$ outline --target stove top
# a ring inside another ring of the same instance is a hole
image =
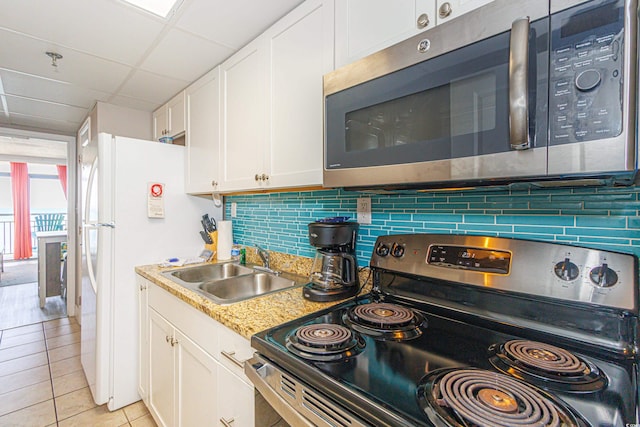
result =
[[[461,243],[438,236],[382,236],[375,246],[403,243],[403,251],[379,251],[401,253],[397,260],[374,254],[371,263],[374,281],[372,293],[254,335],[252,345],[260,355],[291,377],[285,381],[302,384],[304,389],[337,405],[336,420],[325,425],[351,425],[340,417],[352,413],[357,425],[394,426],[593,426],[625,426],[640,423],[637,344],[638,318],[636,304],[623,301],[621,287],[607,294],[594,285],[590,297],[585,290],[594,268],[619,265],[614,255],[588,252],[588,261],[578,260],[579,248],[555,248],[550,258],[540,256],[546,273],[553,276],[552,285],[579,287],[579,300],[569,298],[577,289],[555,289],[544,279],[535,261],[526,263],[538,282],[534,289],[521,281],[510,290],[504,279],[520,277],[519,257],[523,251],[532,259],[537,259],[528,247],[510,246],[511,239],[477,240],[466,238]],[[616,274],[631,291],[631,298],[637,298],[637,261],[633,260],[636,278],[617,266]],[[554,260],[560,255],[582,272],[567,282]],[[478,261],[464,265],[456,264],[474,253]],[[413,256],[420,265],[402,263]],[[429,277],[416,274],[435,268]],[[451,280],[464,277],[465,281]]]
[[[566,426],[614,426],[637,422],[637,402],[636,361],[629,358],[593,354],[578,348],[549,346],[535,346],[545,358],[553,360],[559,355],[558,364],[563,366],[565,358],[579,365],[564,374],[557,374],[545,379],[546,363],[539,373],[527,363],[505,362],[499,349],[515,347],[516,354],[528,337],[527,331],[502,325],[474,325],[459,319],[445,317],[412,308],[410,309],[423,318],[420,335],[411,339],[392,340],[382,339],[377,335],[351,330],[361,343],[361,348],[351,356],[332,361],[321,361],[298,354],[291,358],[289,339],[301,328],[319,325],[337,325],[348,330],[349,314],[356,308],[379,303],[376,295],[370,295],[356,302],[350,301],[336,308],[292,322],[254,336],[251,343],[257,351],[283,367],[297,373],[300,379],[338,399],[340,403],[365,419],[370,413],[376,417],[374,425],[448,425],[432,420],[441,418],[435,410],[426,410],[424,400],[431,400],[420,396],[419,389],[423,389],[433,375],[441,375],[453,369],[480,369],[488,375],[499,375],[503,382],[530,385],[550,402],[561,401],[560,407],[564,418],[578,420],[573,423],[556,424]],[[355,402],[343,394],[344,390],[357,391],[367,403]],[[376,411],[379,406],[389,409],[395,414],[390,418],[382,411]],[[505,425],[514,426],[511,419]]]

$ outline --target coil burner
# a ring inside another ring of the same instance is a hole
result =
[[[298,328],[286,337],[286,345],[289,350],[295,354],[306,359],[317,361],[334,361],[347,359],[361,352],[365,345],[363,340],[346,327],[340,325],[324,323],[303,326]]]
[[[427,326],[422,315],[402,306],[388,303],[369,303],[356,306],[347,311],[343,319],[347,325],[355,330],[364,334],[369,335],[377,339],[401,341],[419,337],[422,333],[420,326]]]
[[[490,360],[491,364],[499,370],[504,373],[537,385],[542,388],[555,390],[577,392],[592,392],[604,388],[607,384],[607,379],[596,366],[566,350],[555,346],[539,342],[523,340],[511,340],[499,345],[494,345],[489,349],[492,353]]]
[[[435,425],[458,426],[499,427],[529,426],[552,427],[571,427],[585,425],[571,411],[568,407],[550,395],[539,389],[499,373],[478,369],[445,369],[434,371],[423,378],[418,388],[418,396],[421,407]]]

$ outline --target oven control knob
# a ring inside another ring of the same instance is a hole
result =
[[[404,246],[403,246],[396,243],[392,246],[391,253],[391,255],[394,257],[398,258],[403,256],[405,251]]]
[[[617,273],[608,267],[607,263],[603,263],[601,266],[593,268],[590,272],[589,276],[593,283],[601,287],[609,287],[613,286],[617,283],[618,279]]]
[[[376,249],[376,254],[382,257],[384,257],[388,255],[390,251],[389,247],[385,244],[382,243],[378,245]]]
[[[571,281],[576,279],[579,275],[579,269],[577,265],[570,261],[570,258],[567,257],[562,261],[555,264],[554,271],[557,277],[565,281]]]

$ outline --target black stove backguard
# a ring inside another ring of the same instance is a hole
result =
[[[509,378],[546,396],[550,402],[559,402],[563,425],[624,427],[640,423],[638,335],[638,264],[635,256],[562,245],[478,236],[420,235],[402,235],[378,237],[371,262],[374,285],[370,294],[348,300],[336,306],[254,335],[251,343],[268,365],[272,364],[303,389],[323,398],[355,420],[354,425],[397,426],[447,426],[443,410],[425,409],[429,398],[423,392],[433,389],[432,379],[459,369],[481,370],[484,375]],[[361,345],[353,355],[334,362],[309,360],[287,349],[287,337],[303,326],[325,323],[348,327]],[[382,333],[354,326],[352,320],[354,307],[371,303],[381,304],[383,316],[390,304],[414,311],[419,321],[410,339],[386,330]],[[505,348],[514,352],[526,351],[526,364],[537,358],[546,363],[564,363],[559,358],[568,357],[584,372],[584,379],[575,369],[545,378],[546,374],[503,355]],[[480,389],[472,398],[501,404],[500,410],[511,413],[517,406],[497,387]],[[313,419],[316,425],[335,425],[320,421]],[[614,272],[617,282],[610,283]],[[604,278],[597,273],[605,270]]]

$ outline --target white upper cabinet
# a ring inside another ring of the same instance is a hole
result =
[[[179,136],[185,133],[185,92],[182,91],[160,108],[153,112],[153,136],[154,140],[158,140],[161,138],[166,136],[173,137]]]
[[[333,50],[334,17],[333,1],[306,1],[285,19],[281,20],[268,31],[270,71],[269,75],[270,103],[270,138],[265,160],[266,164],[265,172],[269,175],[268,185],[275,188],[318,185],[322,184],[323,146],[323,75],[334,69]]]
[[[308,0],[222,64],[223,105],[222,134],[222,164],[221,191],[235,191],[284,188],[318,185],[322,184],[323,109],[322,76],[333,69],[333,0]]]
[[[220,166],[219,162],[220,158],[220,67],[216,67],[185,90],[186,118],[186,178],[185,182],[186,192],[190,194],[199,194],[217,191],[218,186]]]
[[[336,58],[336,69],[361,58],[390,46],[436,25],[436,0],[338,0],[336,4],[335,22]]]
[[[493,0],[437,0],[437,22],[440,24],[456,18],[466,13],[492,2]]]
[[[258,175],[264,173],[264,155],[265,145],[268,139],[267,126],[267,59],[266,39],[258,38],[242,49],[221,65],[223,91],[222,147],[222,179],[221,186],[223,190],[236,190],[254,188],[258,185]]]

